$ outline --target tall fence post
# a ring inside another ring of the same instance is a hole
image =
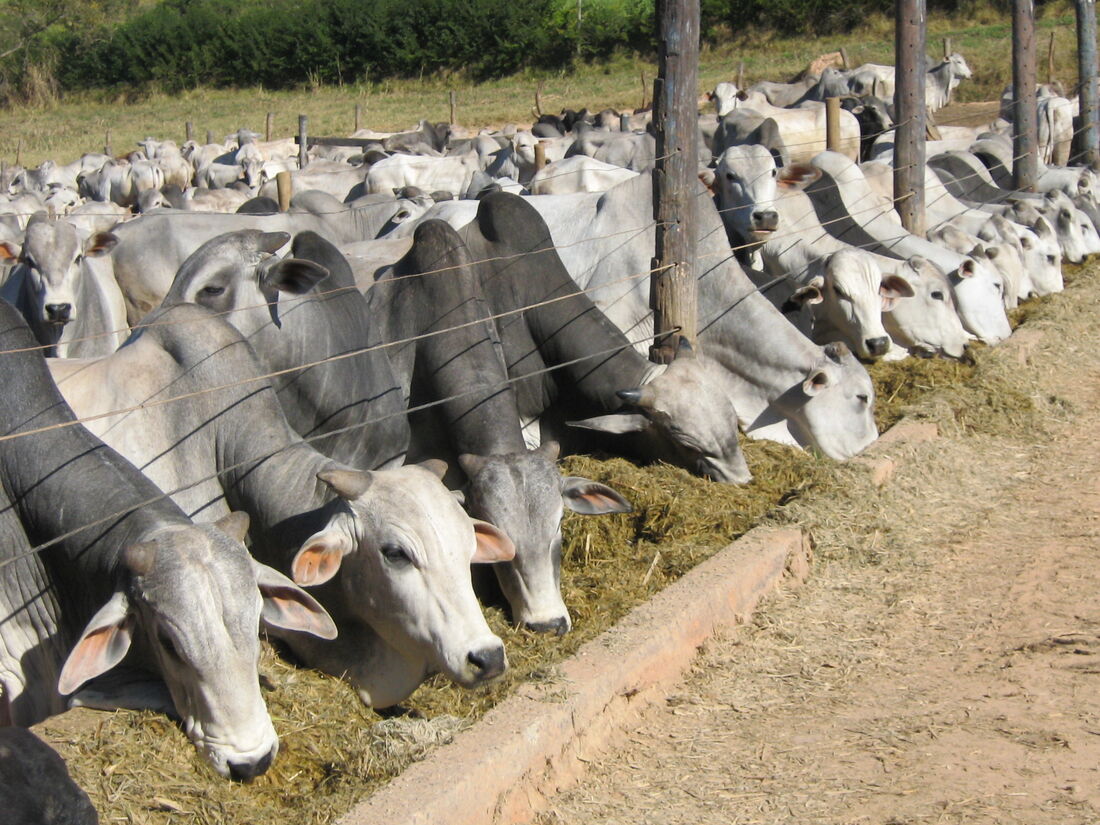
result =
[[[694,344],[697,327],[697,287],[695,271],[696,225],[698,65],[700,33],[700,0],[657,0],[655,13],[658,33],[658,60],[659,72],[654,91],[654,124],[656,128],[656,167],[653,173],[654,216],[656,223],[656,245],[651,277],[651,304],[654,314],[654,332],[657,337],[650,349],[650,358],[659,363],[669,363],[675,356],[682,338]]]
[[[1083,156],[1079,159],[1094,169],[1100,170],[1100,145],[1097,118],[1098,107],[1097,100],[1097,34],[1095,0],[1075,0],[1077,23],[1078,68],[1081,140],[1080,144]]]
[[[272,140],[273,128],[273,122],[274,114],[271,112],[267,112],[265,119],[265,141],[269,142]]]
[[[1055,32],[1051,31],[1049,41],[1047,67],[1048,71],[1047,76],[1047,84],[1053,84],[1056,82],[1055,73]]]
[[[449,103],[450,117],[449,122],[452,126],[456,124],[456,106],[457,102],[456,97],[456,92],[452,89],[449,93]]]
[[[307,116],[300,114],[298,118],[299,158],[299,168],[304,169],[308,163],[308,141],[307,132],[308,120]]]
[[[192,121],[185,121],[185,141],[192,141],[194,138],[194,127]]]
[[[357,133],[361,130],[362,104],[356,103],[354,107],[354,128],[353,132]]]
[[[206,144],[210,144],[214,143],[213,134],[212,130],[208,129],[206,133]]]
[[[826,150],[837,152],[841,151],[840,144],[840,98],[836,97],[829,97],[825,99],[826,111]]]
[[[1015,188],[1023,191],[1034,192],[1038,174],[1038,139],[1036,76],[1036,49],[1033,0],[1013,0],[1013,83],[1014,105],[1013,174]]]
[[[895,0],[895,31],[896,73],[895,102],[897,127],[895,137],[893,178],[895,206],[904,228],[914,234],[923,235],[925,230],[925,190],[924,181],[926,118],[925,105],[926,59],[926,0]]]
[[[289,210],[292,193],[292,177],[290,171],[286,170],[281,170],[276,175],[277,197],[280,212],[286,212]]]
[[[541,141],[540,141],[534,145],[534,164],[536,173],[546,166],[546,145]]]
[[[111,135],[111,130],[108,128],[106,131],[104,142],[104,154],[111,156],[113,156],[112,144]]]

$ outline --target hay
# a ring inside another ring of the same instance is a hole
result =
[[[501,608],[486,609],[491,626],[505,641],[511,666],[507,676],[485,689],[469,693],[435,678],[409,698],[406,714],[386,719],[362,707],[353,691],[339,680],[289,665],[265,645],[260,680],[281,742],[281,753],[269,773],[244,786],[218,778],[172,722],[152,713],[73,711],[38,726],[65,757],[77,782],[88,790],[104,822],[206,825],[233,823],[327,825],[435,745],[448,740],[525,680],[555,680],[556,664],[638,604],[762,520],[803,524],[831,540],[817,555],[824,564],[842,557],[856,564],[878,565],[898,550],[891,538],[896,506],[904,506],[903,490],[877,491],[865,470],[766,442],[743,444],[755,481],[743,487],[713,484],[666,465],[639,467],[622,459],[568,458],[564,471],[611,484],[634,503],[634,513],[594,518],[568,515],[563,526],[563,592],[574,619],[574,631],[563,639],[512,628]],[[1010,344],[977,350],[974,364],[914,359],[871,367],[878,397],[877,420],[883,429],[903,415],[937,421],[942,430],[973,434],[974,473],[981,472],[981,449],[996,448],[998,434],[1020,426],[1042,426],[1042,417],[1058,411],[1058,397],[1040,387],[1020,384],[1018,353]],[[1015,320],[1028,326],[1060,328],[1068,317],[1100,319],[1100,296],[1094,300],[1095,265],[1067,275],[1067,293],[1024,306]],[[932,449],[919,465],[937,473]]]

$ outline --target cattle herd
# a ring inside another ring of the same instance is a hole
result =
[[[435,672],[471,688],[499,676],[508,667],[503,642],[489,630],[471,583],[470,563],[491,563],[516,624],[561,636],[572,627],[560,590],[562,509],[589,515],[629,511],[631,503],[605,484],[560,473],[560,454],[593,449],[672,463],[722,484],[751,480],[737,432],[850,459],[876,440],[873,386],[863,363],[913,355],[964,358],[973,339],[994,345],[1010,333],[1006,312],[1022,299],[1062,289],[1061,264],[1100,251],[1096,175],[1066,163],[1073,147],[1073,104],[1042,87],[1038,193],[1011,191],[1012,141],[1004,119],[977,130],[943,125],[926,147],[927,237],[904,231],[892,206],[892,67],[866,65],[848,73],[830,68],[799,83],[719,84],[700,118],[696,217],[699,336],[664,367],[644,357],[654,336],[649,294],[655,232],[651,180],[657,148],[646,114],[565,112],[532,125],[463,137],[430,122],[402,134],[359,133],[363,149],[315,149],[307,168],[296,169],[296,147],[242,130],[219,145],[146,139],[126,158],[89,154],[71,163],[6,169],[0,201],[0,371],[6,391],[0,398],[0,724],[25,727],[73,706],[152,708],[174,716],[219,775],[246,780],[268,769],[279,746],[256,681],[260,628],[283,642],[299,662],[348,680],[367,706],[392,707]],[[32,775],[65,770],[18,736],[0,740],[0,786],[32,787]],[[941,108],[970,69],[957,53],[927,73],[928,109]],[[825,151],[824,96],[844,97],[840,152]],[[289,170],[294,194],[288,212],[274,202],[276,172]]]

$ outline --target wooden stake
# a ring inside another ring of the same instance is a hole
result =
[[[271,112],[267,112],[265,120],[265,141],[269,142],[272,140],[273,128],[273,122],[274,114]]]
[[[185,121],[185,141],[192,141],[194,133],[194,127],[192,121]]]
[[[1048,50],[1048,84],[1055,84],[1055,32],[1051,31]]]
[[[840,47],[839,51],[841,56],[842,64],[842,68],[845,70],[849,70],[851,66],[848,54],[846,47]]]
[[[449,93],[450,119],[450,125],[456,125],[456,92],[452,89]]]
[[[299,168],[305,169],[308,163],[308,140],[307,133],[308,119],[306,115],[300,114],[298,119],[299,123]]]
[[[825,99],[826,109],[826,147],[829,151],[840,152],[840,98],[836,97],[829,97]]]
[[[277,193],[279,208],[280,212],[286,212],[289,210],[292,191],[292,184],[291,173],[286,170],[276,173]]]
[[[361,127],[362,106],[357,103],[354,108],[354,132],[356,133],[360,131]]]

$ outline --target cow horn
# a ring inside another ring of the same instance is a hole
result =
[[[675,358],[692,358],[696,355],[694,346],[687,336],[680,335]]]
[[[449,467],[445,461],[438,459],[428,459],[419,463],[419,466],[435,475],[442,480],[445,476]]]
[[[543,443],[535,450],[552,462],[557,460],[560,454],[560,443],[554,440],[548,440]]]
[[[643,409],[651,408],[654,402],[653,392],[651,387],[646,386],[636,388],[619,390],[615,393],[620,399],[627,403]]]
[[[123,561],[126,567],[134,574],[138,576],[146,576],[152,569],[157,547],[154,541],[136,543],[127,547],[123,550]]]
[[[317,478],[331,489],[340,497],[349,501],[357,499],[363,495],[370,487],[372,480],[369,474],[358,470],[330,469],[317,472]]]
[[[261,232],[257,242],[258,250],[273,254],[290,240],[290,235],[285,232]]]
[[[846,356],[851,354],[847,345],[842,342],[837,341],[825,345],[824,348],[825,353],[829,358],[838,363]]]
[[[250,519],[247,513],[242,511],[233,511],[215,522],[214,526],[232,538],[239,542],[243,542],[247,534],[250,523]]]

